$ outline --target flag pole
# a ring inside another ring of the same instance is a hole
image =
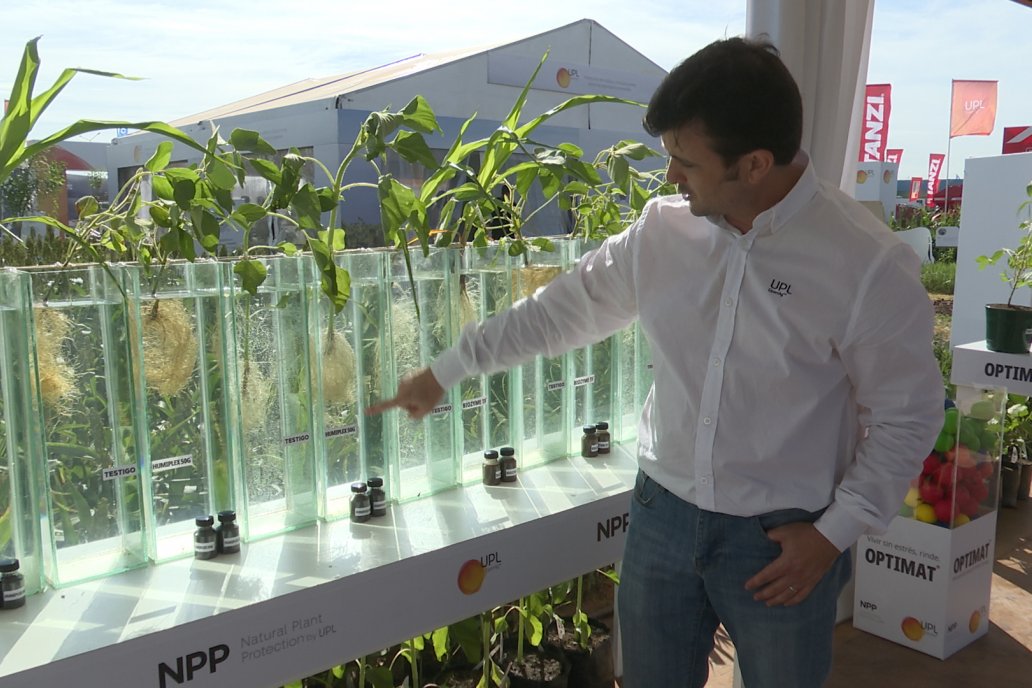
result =
[[[949,200],[949,170],[950,154],[952,139],[952,135],[948,139],[946,158],[946,169],[945,188],[944,213],[948,212],[949,208],[948,204]]]
[[[951,106],[950,129],[948,139],[946,156],[945,160],[946,170],[944,204],[944,213],[948,212],[949,192],[949,168],[951,148],[953,133],[953,119],[952,108],[955,97],[955,79],[951,79]]]

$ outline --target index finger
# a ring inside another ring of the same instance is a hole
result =
[[[767,565],[747,581],[745,585],[745,590],[753,590],[761,588],[781,576],[783,567],[781,562],[782,556],[779,557]]]
[[[400,407],[401,405],[398,396],[390,399],[384,400],[369,407],[364,411],[367,416],[380,414],[390,409]]]

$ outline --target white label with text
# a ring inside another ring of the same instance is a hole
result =
[[[449,403],[437,406],[438,407],[433,408],[430,415],[435,416],[444,414],[449,413],[453,410],[453,405]]]
[[[350,424],[350,425],[332,428],[325,430],[325,438],[356,435],[358,429],[357,424]]]
[[[106,468],[102,470],[102,476],[105,481],[116,479],[122,479],[128,477],[137,475],[137,466],[115,466],[117,467]]]
[[[152,461],[151,468],[152,473],[157,473],[175,469],[184,466],[193,466],[193,460],[192,455],[183,455]]]
[[[283,442],[286,445],[291,445],[306,442],[311,439],[311,433],[307,432],[302,433],[284,438]]]
[[[479,397],[474,399],[464,400],[462,403],[462,408],[464,411],[473,409],[481,407],[487,404],[487,397]]]
[[[595,379],[595,374],[574,378],[574,386],[579,387],[594,383]]]

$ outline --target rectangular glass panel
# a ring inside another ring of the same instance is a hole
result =
[[[334,313],[328,301],[317,292],[318,330],[313,332],[313,348],[316,352],[313,370],[317,371],[324,453],[320,490],[322,518],[336,519],[348,516],[352,483],[376,476],[385,478],[385,489],[390,496],[392,489],[387,473],[389,450],[396,438],[393,427],[388,424],[384,415],[365,416],[364,409],[386,397],[385,389],[394,389],[391,353],[385,345],[389,340],[388,311],[385,287],[386,251],[362,251],[343,254],[337,257],[338,265],[349,272],[351,289],[350,300],[340,312]],[[318,275],[313,275],[313,283],[318,283]]]
[[[514,406],[510,370],[488,375],[481,375],[466,379],[460,386],[462,405],[462,482],[469,483],[482,480],[483,450],[514,445]],[[454,256],[461,259],[458,279],[459,297],[453,301],[454,342],[463,327],[470,322],[482,321],[511,307],[512,301],[512,282],[509,274],[505,249],[498,246],[478,248],[470,246]]]
[[[252,539],[276,534],[313,522],[317,516],[314,425],[312,418],[312,399],[308,324],[307,257],[285,257],[261,258],[268,275],[254,295],[244,290],[231,262],[223,265],[223,279],[230,285],[227,324],[227,359],[234,361],[231,391],[239,400],[239,417],[234,429],[239,440],[243,484],[237,501],[244,504],[241,528],[244,537]]]
[[[133,422],[134,404],[133,371],[126,300],[108,270],[95,266],[30,271],[38,375],[37,380],[47,468],[49,523],[45,537],[49,539],[47,577],[57,586],[120,572],[146,563],[146,553],[143,521],[141,472],[137,460],[141,448]]]
[[[448,250],[434,249],[426,257],[417,249],[410,252],[411,280],[404,257],[400,252],[391,253],[390,290],[391,340],[395,369],[399,377],[427,366],[447,348],[453,337],[453,299],[457,298],[457,277],[451,267],[451,254]],[[397,467],[394,472],[398,499],[406,500],[431,494],[458,484],[456,465],[457,449],[456,445],[461,409],[460,384],[446,393],[440,406],[421,420],[415,421],[398,409],[390,413],[397,419],[398,435]]]
[[[23,273],[8,269],[0,272],[0,399],[0,494],[0,556],[18,558],[25,581],[26,595],[40,591],[42,571],[40,520],[39,516],[44,507],[44,485],[40,472],[43,450],[32,383],[32,372],[35,368],[35,356],[30,344],[31,307],[29,302],[28,277]]]
[[[194,518],[233,508],[231,446],[228,429],[229,413],[223,388],[226,381],[219,327],[220,302],[222,297],[220,265],[211,261],[127,269],[127,284],[134,321],[134,341],[140,346],[141,375],[137,375],[140,433],[146,439],[144,460],[149,468],[149,490],[145,508],[151,535],[148,555],[157,562],[193,554]]]
[[[518,449],[524,467],[532,467],[567,455],[569,447],[569,421],[566,411],[569,398],[567,393],[569,364],[567,356],[562,355],[555,357],[539,357],[513,370],[513,384],[520,392],[521,402],[517,408],[520,413],[517,437],[521,445]],[[557,240],[553,252],[535,252],[530,255],[510,258],[510,270],[514,300],[530,296],[557,276],[568,266],[569,241]]]

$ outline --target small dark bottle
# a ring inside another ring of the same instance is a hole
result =
[[[609,454],[611,447],[611,435],[609,431],[609,423],[604,421],[596,423],[596,427],[598,442],[597,450],[598,454]]]
[[[515,451],[513,447],[502,447],[500,450],[501,457],[500,461],[501,471],[501,482],[515,482],[517,478],[517,462],[515,456]]]
[[[598,442],[598,437],[596,433],[596,427],[592,425],[583,426],[582,449],[581,455],[588,458],[598,456],[599,451]]]
[[[19,561],[15,558],[1,558],[0,563],[0,591],[2,591],[2,599],[1,603],[3,608],[13,608],[22,607],[25,603],[25,588],[24,577],[19,571]]]
[[[213,559],[217,554],[217,533],[213,527],[214,519],[211,515],[195,518],[195,523],[197,527],[194,534],[194,557],[197,559]]]
[[[365,522],[369,520],[371,516],[371,503],[369,494],[367,494],[367,486],[365,482],[358,482],[352,483],[351,488],[352,494],[350,502],[350,517],[353,522]]]
[[[217,549],[219,553],[227,554],[238,553],[240,550],[240,533],[238,525],[236,523],[236,513],[232,510],[226,510],[218,513],[219,526],[216,530],[217,536]]]
[[[379,477],[370,477],[368,481],[370,506],[372,516],[377,517],[386,515],[386,494],[383,488],[383,478]]]
[[[501,466],[498,459],[498,452],[490,449],[484,452],[483,475],[483,483],[490,486],[499,485],[502,478],[502,473]]]

